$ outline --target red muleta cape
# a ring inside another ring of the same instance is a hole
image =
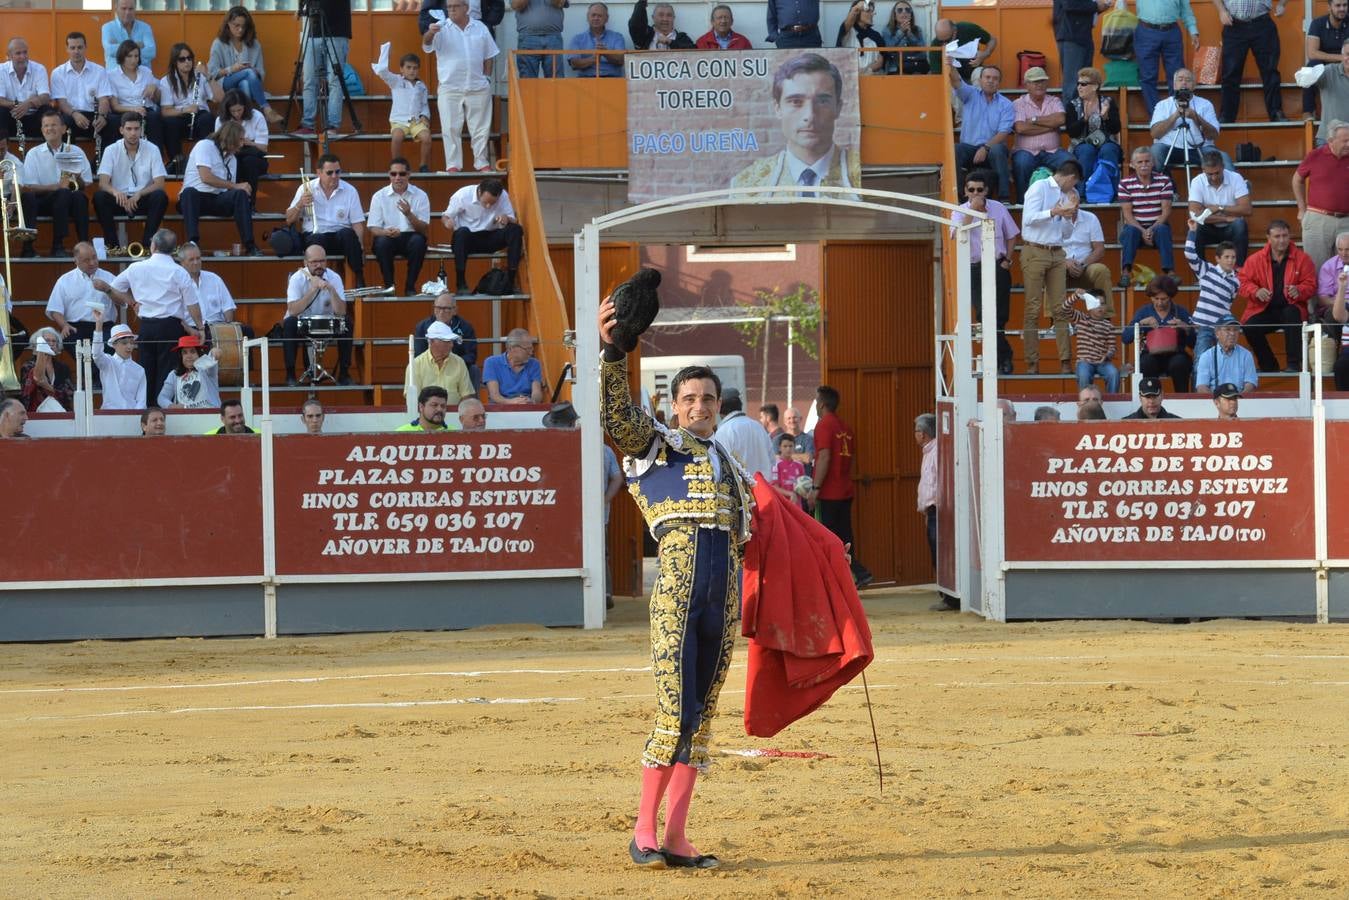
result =
[[[754,535],[745,547],[742,634],[750,639],[744,720],[746,733],[753,736],[770,737],[821,706],[836,690],[859,674],[874,658],[871,635],[842,544],[835,535],[755,475]]]

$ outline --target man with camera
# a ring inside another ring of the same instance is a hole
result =
[[[1216,149],[1215,142],[1220,129],[1217,116],[1211,102],[1194,94],[1195,76],[1189,69],[1180,69],[1175,73],[1173,95],[1157,103],[1150,122],[1150,132],[1155,142],[1152,149],[1157,169],[1168,175],[1170,167],[1176,165],[1200,166],[1203,150]],[[1230,161],[1224,156],[1225,168],[1231,168]]]

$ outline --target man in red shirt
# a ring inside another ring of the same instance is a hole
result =
[[[1311,152],[1298,167],[1292,177],[1292,188],[1302,226],[1303,247],[1318,269],[1333,255],[1336,235],[1349,229],[1349,123],[1337,122],[1332,124],[1327,143]]]
[[[1246,300],[1242,321],[1246,341],[1262,372],[1278,371],[1278,363],[1268,343],[1268,331],[1277,328],[1284,332],[1288,361],[1285,372],[1294,373],[1301,369],[1302,353],[1301,328],[1307,317],[1308,305],[1316,296],[1317,270],[1309,256],[1293,244],[1288,223],[1274,218],[1267,228],[1267,246],[1250,256],[1240,270],[1238,295]]]
[[[852,429],[837,416],[839,393],[831,387],[821,385],[817,390],[816,405],[821,414],[814,431],[815,459],[813,477],[819,520],[849,548],[851,569],[856,584],[860,588],[870,584],[874,577],[858,560],[852,532],[851,509],[854,492],[851,470],[856,450],[856,440]]]

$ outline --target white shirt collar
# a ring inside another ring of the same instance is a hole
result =
[[[808,166],[789,151],[786,154],[787,167],[792,183],[799,183],[800,176],[808,168],[814,171],[816,176],[815,184],[821,184],[829,173],[836,149],[832,144],[829,151],[822,157]]]

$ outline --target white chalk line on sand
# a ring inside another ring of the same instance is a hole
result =
[[[79,687],[47,687],[0,689],[0,695],[20,695],[100,693],[214,689],[289,684],[318,684],[330,682],[417,678],[467,678],[484,679],[496,676],[525,675],[561,676],[591,674],[642,674],[651,672],[650,666],[561,669],[528,668],[468,670],[443,670],[309,676],[188,683],[112,685]],[[909,665],[939,663],[1074,662],[1087,661],[1092,662],[1174,658],[1177,653],[1153,654],[1101,655],[1015,655],[979,656],[878,657],[872,665]],[[1257,656],[1238,655],[1237,658],[1254,659],[1259,658],[1323,660],[1349,659],[1349,655],[1299,655],[1270,653]],[[1101,681],[1066,682],[1062,681],[1031,681],[1006,683],[1030,686],[1041,684],[1097,684],[1120,683],[1120,678]],[[978,682],[951,682],[934,684],[938,687],[982,683]],[[731,669],[744,669],[745,663],[732,663]],[[1255,684],[1278,684],[1284,682],[1260,682]],[[1223,655],[1222,660],[1227,661],[1234,657]]]
[[[519,669],[377,673],[262,679],[193,683],[147,684],[77,687],[55,687],[8,689],[0,689],[0,695],[15,694],[130,692],[157,690],[181,690],[256,686],[282,684],[312,684],[333,681],[350,681],[423,677],[430,678],[480,678],[489,676],[518,674],[537,675],[604,674],[613,673],[643,673],[651,671],[651,666],[566,669]]]

